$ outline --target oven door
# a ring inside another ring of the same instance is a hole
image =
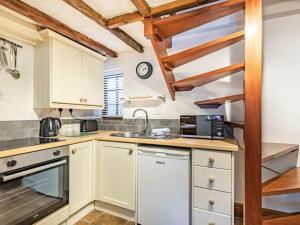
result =
[[[68,203],[68,158],[65,157],[58,160],[48,162],[25,168],[0,174],[0,225],[30,225],[34,223],[60,208]]]

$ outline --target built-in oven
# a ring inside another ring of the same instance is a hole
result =
[[[68,146],[55,148],[0,159],[0,225],[31,225],[46,216],[60,208],[68,204],[69,199],[68,168]]]

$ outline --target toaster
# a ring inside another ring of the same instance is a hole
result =
[[[87,120],[80,120],[80,132],[91,132],[98,131],[98,124],[97,120],[94,120],[91,119]]]

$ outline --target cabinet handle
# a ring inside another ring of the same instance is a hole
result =
[[[75,155],[77,151],[76,149],[72,149],[72,151],[71,151],[73,155]]]
[[[215,222],[211,222],[213,221],[209,222],[208,221],[208,225],[215,225]]]
[[[209,157],[209,163],[212,164],[215,162],[215,159],[211,157]]]
[[[213,200],[209,200],[208,202],[211,206],[215,204],[215,201]]]
[[[86,99],[85,97],[84,102],[87,103],[88,101],[87,97]]]
[[[82,98],[80,98],[80,102],[83,102],[85,100]]]
[[[212,183],[216,180],[212,177],[209,177],[208,180],[211,184]]]
[[[129,150],[129,155],[132,155],[133,153],[133,149],[131,147]]]

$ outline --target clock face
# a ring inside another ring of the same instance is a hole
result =
[[[136,68],[136,72],[138,76],[142,79],[146,79],[150,77],[152,75],[153,69],[152,65],[148,62],[142,62],[138,64]]]

